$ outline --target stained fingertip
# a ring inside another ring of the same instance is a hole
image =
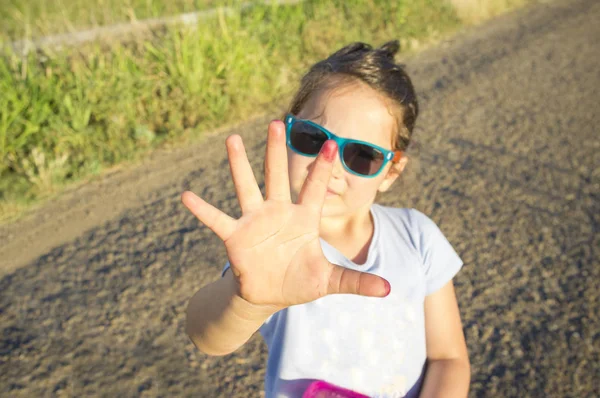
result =
[[[384,297],[388,296],[391,292],[391,287],[390,282],[384,279],[384,289],[385,289],[384,293]]]
[[[321,151],[323,153],[323,157],[328,161],[331,162],[334,160],[337,148],[337,143],[333,140],[328,140],[323,145]]]

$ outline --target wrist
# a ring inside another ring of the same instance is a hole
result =
[[[254,304],[248,301],[241,296],[235,278],[230,278],[230,303],[232,310],[238,318],[240,318],[245,321],[263,323],[268,318],[283,308],[273,305],[262,305]]]

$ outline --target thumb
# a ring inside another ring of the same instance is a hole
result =
[[[335,264],[331,264],[332,267],[330,275],[327,294],[355,294],[363,296],[380,297],[386,297],[391,291],[391,287],[388,281],[376,275],[364,272],[355,271]]]

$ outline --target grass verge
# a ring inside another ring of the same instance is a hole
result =
[[[0,20],[4,22],[0,28],[0,36],[12,40],[17,40],[27,38],[35,38],[46,35],[57,34],[98,26],[102,26],[125,22],[131,22],[143,19],[173,15],[201,10],[214,6],[220,0],[172,0],[168,1],[152,0],[4,0],[0,9]]]
[[[193,28],[168,27],[149,38],[121,44],[96,43],[64,53],[45,52],[21,57],[6,51],[0,58],[0,151],[0,220],[13,219],[34,203],[58,192],[67,185],[98,174],[105,168],[119,163],[138,160],[153,149],[167,145],[179,145],[200,136],[203,131],[247,119],[268,109],[271,103],[289,100],[301,75],[311,64],[351,41],[364,41],[378,45],[393,38],[399,38],[404,50],[415,49],[421,42],[435,40],[454,31],[464,23],[451,1],[437,0],[355,0],[307,1],[296,5],[262,5],[232,13],[221,13]],[[525,0],[498,0],[512,7]]]

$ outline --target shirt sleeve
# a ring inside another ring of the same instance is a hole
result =
[[[463,262],[450,243],[436,224],[427,216],[417,210],[413,209],[413,214],[415,219],[418,232],[418,247],[422,260],[426,283],[426,295],[429,295],[437,291],[453,278],[463,266]]]
[[[230,268],[230,263],[231,262],[227,261],[223,269],[221,276],[222,277],[224,276],[226,271]]]

